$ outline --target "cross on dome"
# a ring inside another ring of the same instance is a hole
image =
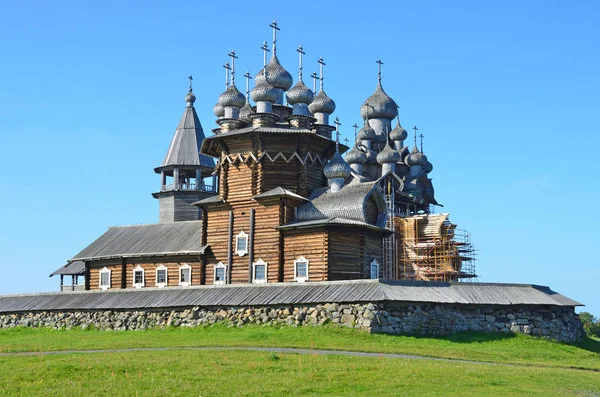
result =
[[[296,51],[299,53],[299,80],[302,80],[303,62],[303,55],[305,55],[305,53],[303,50],[303,48],[301,44]]]
[[[414,133],[414,145],[416,149],[417,141],[417,133],[418,129],[416,125],[413,127]]]
[[[229,88],[229,73],[231,69],[229,62],[226,62],[223,66],[226,70],[226,89]]]
[[[233,49],[228,55],[231,59],[231,82],[233,86],[235,83],[235,59],[239,59],[238,58],[235,54],[235,52]]]
[[[319,77],[318,76],[316,72],[313,72],[310,77],[313,79],[313,91],[316,95],[317,90],[317,86],[316,83]]]
[[[275,21],[274,21],[269,25],[273,30],[273,54],[276,54],[276,46],[277,38],[276,40],[277,31],[282,30],[277,26],[277,22]]]
[[[381,73],[382,65],[384,64],[381,60],[377,60],[376,62],[378,65],[378,81],[380,85],[381,83]]]
[[[320,57],[318,61],[318,62],[320,66],[320,90],[323,90],[323,85],[324,75],[323,70],[325,65],[326,65],[322,57]]]

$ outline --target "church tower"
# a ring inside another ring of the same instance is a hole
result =
[[[155,172],[161,175],[161,188],[159,192],[153,193],[153,197],[159,199],[159,223],[165,223],[194,220],[200,220],[200,210],[191,204],[197,201],[216,194],[216,185],[214,176],[211,184],[205,184],[204,180],[210,176],[215,166],[214,160],[210,157],[203,154],[199,154],[200,148],[205,137],[203,130],[194,106],[196,98],[192,90],[192,77],[190,76],[190,84],[189,91],[185,98],[186,107],[178,125],[163,163],[160,167],[155,168]]]

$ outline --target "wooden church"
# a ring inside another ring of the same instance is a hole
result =
[[[339,122],[329,120],[337,105],[323,90],[323,60],[319,59],[320,75],[313,74],[314,82],[312,90],[303,83],[302,66],[303,49],[299,46],[299,68],[296,83],[277,58],[276,35],[279,29],[274,21],[271,57],[267,63],[267,44],[263,44],[264,64],[254,78],[254,87],[249,91],[250,75],[246,74],[246,96],[235,86],[235,52],[230,53],[231,64],[227,64],[226,90],[220,95],[214,110],[219,128],[206,138],[194,106],[196,100],[190,80],[185,109],[163,162],[155,171],[161,177],[160,190],[152,195],[159,201],[159,224],[112,227],[51,275],[60,275],[62,290],[94,290],[252,283],[303,282],[378,278],[458,281],[475,277],[471,241],[448,220],[448,214],[432,214],[431,207],[437,205],[429,173],[434,168],[416,142],[416,128],[413,148],[406,145],[407,131],[399,124],[397,103],[382,89],[380,61],[377,88],[361,105],[360,114],[364,122],[351,149],[339,143]],[[64,283],[64,276],[72,278],[71,286]]]

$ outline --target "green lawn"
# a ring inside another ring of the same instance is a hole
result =
[[[174,347],[166,351],[140,351],[21,356],[0,356],[0,395],[5,396],[70,395],[117,396],[229,396],[330,395],[334,396],[373,395],[389,396],[428,395],[484,396],[489,395],[564,395],[587,396],[600,395],[600,342],[590,339],[578,346],[561,344],[524,336],[461,334],[442,339],[371,335],[348,329],[321,327],[287,328],[255,327],[231,328],[218,326],[206,328],[171,328],[160,330],[116,332],[112,331],[52,330],[19,328],[0,331],[0,347],[3,352],[144,347]],[[265,352],[236,350],[196,351],[175,349],[187,346],[244,346],[291,347],[403,353],[499,363],[487,364],[375,357],[356,357],[329,355],[274,354]]]

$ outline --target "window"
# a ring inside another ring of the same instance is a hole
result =
[[[111,288],[111,271],[105,267],[104,268],[100,270],[99,275],[100,280],[99,281],[99,285],[102,290],[105,290]]]
[[[136,288],[141,288],[145,286],[144,283],[144,269],[140,266],[139,265],[134,269],[133,274],[133,286]]]
[[[157,267],[156,272],[156,286],[159,287],[163,287],[167,286],[167,278],[168,276],[167,271],[167,267],[161,264],[161,265]]]
[[[379,264],[375,258],[371,263],[370,266],[370,278],[373,279],[378,279],[379,277]]]
[[[253,271],[253,282],[256,283],[266,283],[267,281],[267,263],[259,259],[258,261],[253,263],[254,270]]]
[[[221,262],[219,262],[214,268],[214,284],[225,284],[226,282],[227,267]]]
[[[308,268],[309,262],[306,258],[302,257],[300,257],[294,261],[294,280],[298,282],[303,282],[307,280],[308,280]]]
[[[241,231],[236,237],[236,251],[237,255],[242,256],[246,255],[248,252],[248,236],[245,232]]]
[[[191,285],[191,266],[187,264],[183,264],[179,269],[179,285],[182,286],[187,286]]]

